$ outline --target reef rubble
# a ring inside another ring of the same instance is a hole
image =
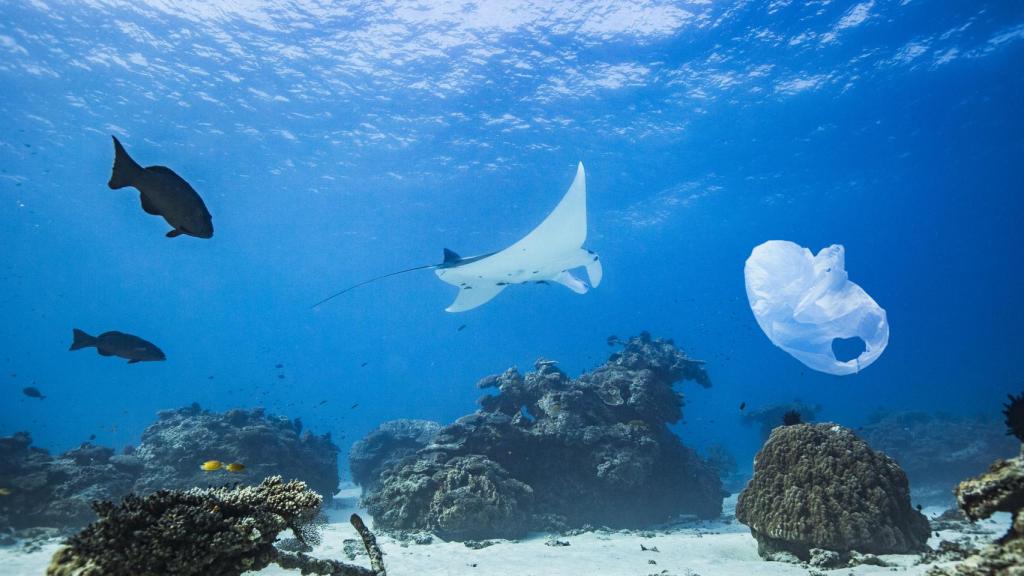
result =
[[[624,348],[595,370],[572,380],[553,360],[537,360],[535,370],[524,375],[514,368],[479,381],[478,388],[498,391],[479,400],[480,409],[440,429],[429,444],[403,457],[377,459],[391,462],[380,468],[379,477],[365,480],[363,502],[381,529],[392,531],[430,531],[445,539],[461,541],[519,537],[532,530],[562,531],[587,526],[638,528],[668,521],[684,513],[710,519],[720,515],[725,494],[716,468],[687,446],[667,427],[682,418],[683,396],[672,386],[687,379],[707,388],[712,384],[702,363],[689,358],[669,340],[653,339],[645,333],[624,343]]]
[[[911,506],[907,477],[892,458],[873,450],[850,430],[834,423],[782,425],[775,429],[756,457],[753,477],[737,500],[736,519],[749,527],[758,544],[758,552],[764,559],[798,559],[803,562],[834,563],[857,554],[905,554],[925,551],[930,529],[927,519]],[[815,549],[834,552],[838,559],[825,561],[826,554]]]
[[[300,421],[266,415],[262,410],[233,410],[223,413],[209,412],[194,404],[185,408],[160,412],[158,420],[145,429],[140,446],[117,454],[112,448],[86,443],[56,456],[32,446],[30,434],[22,432],[0,439],[0,483],[9,493],[0,500],[0,528],[54,527],[64,530],[80,528],[96,518],[90,503],[95,500],[116,500],[130,493],[145,494],[167,489],[181,489],[233,482],[251,486],[267,476],[279,475],[304,481],[329,500],[339,485],[337,462],[338,449],[327,435],[319,436],[303,431]],[[201,471],[199,465],[209,459],[244,463],[245,469],[238,473]]]

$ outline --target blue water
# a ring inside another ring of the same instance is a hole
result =
[[[692,356],[707,361],[714,388],[683,387],[688,406],[677,432],[692,446],[724,443],[747,459],[758,446],[757,429],[740,426],[738,408],[799,399],[824,406],[820,417],[856,426],[878,407],[995,415],[1007,392],[1021,389],[1024,148],[1024,4],[1016,2],[935,1],[642,3],[588,2],[544,8],[500,2],[351,3],[335,8],[309,0],[234,4],[33,0],[0,4],[0,383],[0,435],[29,429],[38,445],[60,452],[95,434],[96,442],[117,447],[134,443],[158,410],[197,402],[210,409],[263,406],[333,436],[344,448],[384,419],[416,417],[448,421],[475,409],[476,379],[514,364],[525,370],[541,355],[574,375],[606,360],[608,334],[671,336]],[[753,246],[770,239],[788,239],[814,250],[843,243],[850,275],[886,309],[893,335],[881,359],[857,376],[837,377],[813,372],[768,342],[749,311],[742,267]],[[458,315],[444,312],[455,291],[428,271],[410,273],[355,290],[314,311],[309,305],[345,286],[393,270],[441,261],[442,247],[469,255],[502,249],[534,227],[564,194],[579,160],[588,168],[589,247],[601,255],[606,273],[600,287],[581,297],[559,286],[515,286],[481,308]],[[200,192],[214,217],[214,239],[165,238],[166,223],[141,211],[135,190],[108,190],[113,133],[142,165],[170,165]],[[67,352],[73,326],[91,332],[122,330],[152,340],[169,360],[131,365],[87,351]],[[48,397],[43,402],[20,394],[33,383]]]

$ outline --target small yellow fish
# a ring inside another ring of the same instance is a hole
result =
[[[236,463],[231,463],[226,466],[226,470],[230,472],[242,472],[245,468],[244,464]]]
[[[0,488],[0,496],[6,496],[11,494],[11,490],[7,488]]]
[[[223,463],[218,460],[210,460],[205,462],[200,466],[201,470],[206,471],[214,471],[222,469]]]

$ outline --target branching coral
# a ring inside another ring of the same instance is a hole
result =
[[[47,573],[51,576],[186,576],[212,574],[230,576],[261,569],[272,563],[302,568],[305,573],[357,576],[384,576],[383,565],[375,566],[373,570],[331,561],[319,561],[301,554],[293,555],[275,548],[273,543],[281,531],[292,528],[300,538],[302,528],[317,519],[322,498],[299,481],[284,482],[279,476],[268,478],[257,486],[157,492],[145,497],[129,495],[119,504],[96,502],[93,507],[100,518],[67,541],[67,545],[56,552]]]

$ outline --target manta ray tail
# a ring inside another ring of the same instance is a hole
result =
[[[336,297],[346,293],[354,289],[388,277],[394,276],[405,273],[418,270],[438,267],[440,265],[432,264],[428,264],[410,268],[382,275],[357,283],[331,295],[311,306],[311,308],[315,308],[329,301]]]

